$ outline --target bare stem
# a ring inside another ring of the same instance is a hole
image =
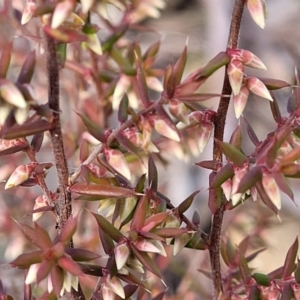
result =
[[[213,299],[218,299],[222,291],[221,268],[220,261],[220,248],[221,234],[224,211],[224,203],[222,203],[220,207],[214,212],[210,235],[210,245],[209,249],[213,282]],[[240,29],[245,0],[235,0],[232,17],[227,48],[237,48]],[[219,140],[223,140],[226,118],[230,99],[225,97],[221,97],[214,124],[215,126],[214,137]],[[226,68],[222,92],[222,95],[230,95],[232,92]],[[213,159],[222,162],[222,151],[214,141],[213,152]]]
[[[50,132],[53,151],[57,173],[58,179],[58,183],[59,197],[57,203],[55,204],[58,221],[57,228],[58,226],[59,233],[72,213],[71,198],[71,194],[68,189],[69,183],[69,174],[67,162],[65,154],[60,119],[59,87],[59,65],[56,50],[56,45],[54,39],[45,34],[45,41],[47,53],[47,64],[48,86],[48,98],[49,108],[53,111],[54,115]],[[73,289],[68,299],[81,300],[86,299],[79,284],[78,292]],[[70,248],[73,248],[73,243],[71,240],[70,244]]]

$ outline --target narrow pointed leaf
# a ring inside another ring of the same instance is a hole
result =
[[[198,102],[205,101],[212,98],[226,97],[230,97],[230,95],[227,96],[225,95],[210,93],[196,93],[192,94],[184,95],[180,96],[180,95],[176,97],[176,100],[187,102]]]
[[[133,80],[133,84],[137,92],[137,95],[140,101],[143,103],[144,107],[148,107],[151,102],[150,101],[149,95],[148,92],[148,86],[147,86],[145,73],[141,65],[141,63],[137,58],[136,62],[137,66],[137,71],[136,78],[137,79]]]
[[[285,81],[277,79],[269,78],[259,78],[259,80],[263,82],[267,88],[267,89],[271,90],[275,90],[287,87],[291,87],[291,84],[290,84]]]
[[[25,253],[20,255],[9,264],[12,266],[21,269],[26,269],[30,267],[30,265],[34,264],[39,263],[42,261],[42,250],[38,250],[33,252]]]
[[[259,288],[256,286],[254,285],[250,287],[250,290],[248,300],[254,300],[261,299],[261,292]]]
[[[24,63],[23,64],[17,80],[18,83],[21,84],[30,83],[34,72],[36,60],[36,53],[34,49],[33,51],[29,52]]]
[[[250,139],[253,143],[253,144],[257,146],[260,143],[258,138],[252,127],[246,118],[243,118],[246,123],[247,127],[247,131]]]
[[[44,132],[51,129],[52,125],[48,122],[45,120],[38,120],[28,123],[27,123],[20,125],[15,125],[12,127],[6,130],[0,130],[0,138],[8,139],[12,139],[29,136],[40,133]]]
[[[106,185],[100,185],[88,184],[80,182],[76,183],[69,188],[71,192],[89,196],[98,196],[112,198],[117,198],[125,196],[136,195],[136,193],[132,190],[121,187]]]
[[[250,282],[251,278],[250,271],[247,262],[245,258],[242,254],[243,253],[239,253],[239,260],[238,265],[241,273],[242,279],[245,284],[248,284]]]
[[[136,257],[142,264],[146,269],[160,278],[162,278],[160,271],[156,264],[154,262],[146,252],[142,252],[138,250],[137,250],[135,246],[131,244],[130,246],[133,253]]]
[[[5,78],[9,67],[11,58],[12,50],[12,42],[11,42],[2,47],[2,53],[0,59],[0,78]]]
[[[149,201],[148,196],[146,195],[144,195],[138,202],[131,224],[130,229],[133,230],[140,230],[143,226],[145,222],[147,212]]]
[[[233,177],[234,175],[233,165],[232,163],[228,163],[219,170],[217,171],[215,176],[210,187],[213,188],[219,187],[228,179]]]
[[[173,73],[174,71],[173,78],[173,82],[174,86],[178,85],[180,83],[185,67],[187,59],[187,47],[186,45],[183,51],[180,56],[176,62],[174,66],[174,68]]]
[[[210,209],[212,214],[214,214],[218,208],[220,208],[222,203],[223,193],[221,187],[217,187],[215,188],[211,188],[209,191],[209,200],[208,205]],[[209,176],[209,185],[211,186],[212,183],[216,175],[216,173],[215,172],[211,172]]]
[[[148,178],[149,186],[150,186],[152,191],[155,192],[157,191],[158,183],[158,176],[157,169],[155,165],[154,161],[151,155],[149,156],[148,165]]]
[[[93,213],[92,213],[95,218],[97,222],[99,227],[111,238],[115,241],[119,243],[121,239],[124,238],[123,234],[117,229],[104,217],[100,215]]]
[[[27,239],[31,242],[38,247],[42,249],[43,247],[39,240],[35,231],[32,227],[27,226],[27,225],[16,222],[17,225],[21,230]]]
[[[242,167],[248,160],[248,159],[245,155],[232,145],[228,143],[217,140],[215,140],[218,145],[221,149],[223,153],[224,153],[226,157],[238,166]]]
[[[192,203],[193,203],[194,197],[201,191],[199,190],[194,192],[182,202],[180,204],[177,209],[179,214],[183,214],[186,210],[188,210]]]
[[[276,100],[274,93],[271,93],[273,100],[274,101],[270,101],[270,105],[273,117],[275,121],[275,122],[280,123],[282,122],[282,118],[279,107],[277,102],[277,98]]]
[[[51,248],[53,245],[52,241],[47,231],[36,222],[34,222],[34,231],[37,239],[39,243],[39,245],[43,250],[46,249]]]
[[[232,134],[230,140],[230,144],[231,144],[236,148],[239,150],[241,149],[242,139],[242,134],[241,127],[242,126],[238,125]]]
[[[240,193],[244,194],[244,193],[256,184],[256,182],[260,181],[262,179],[262,175],[261,166],[255,166],[249,170],[242,178],[238,187],[238,191],[236,192]]]
[[[105,140],[103,132],[101,131],[99,126],[98,126],[94,123],[87,117],[81,114],[76,112],[79,117],[80,117],[88,131],[88,132],[98,140],[102,142],[106,141]]]
[[[281,191],[287,195],[294,201],[294,194],[292,189],[288,181],[285,177],[281,172],[275,172],[277,173],[272,173],[272,175],[274,178],[276,182],[276,183]]]
[[[187,230],[183,228],[177,228],[167,227],[163,228],[157,228],[151,231],[155,234],[163,238],[172,238],[178,236],[182,234],[187,233]]]
[[[258,273],[254,273],[253,275],[252,273],[252,277],[259,285],[266,286],[270,286],[271,282],[269,276],[264,274]]]
[[[199,80],[203,78],[206,78],[210,76],[217,70],[226,65],[230,62],[230,58],[227,54],[226,52],[221,52],[218,54],[205,65],[199,73],[196,79]]]
[[[278,208],[275,206],[266,193],[263,186],[261,182],[257,182],[255,186],[261,199],[265,205],[269,208],[277,215],[278,215]]]
[[[113,240],[106,234],[104,230],[101,229],[101,227],[99,227],[99,233],[102,245],[103,248],[105,253],[110,255],[114,250],[115,246]]]
[[[16,85],[14,83],[7,79],[0,79],[0,95],[3,100],[8,103],[19,108],[26,108],[27,104],[25,99],[23,95]]]
[[[287,282],[284,285],[281,295],[281,300],[291,300],[295,299],[295,296],[293,290],[291,286],[291,283]]]
[[[127,110],[129,105],[129,101],[127,96],[124,96],[120,103],[118,111],[118,121],[122,123],[126,121],[128,118],[128,112]]]
[[[298,238],[297,236],[294,242],[289,249],[286,256],[283,269],[283,276],[282,274],[283,279],[285,279],[289,277],[294,272],[295,268],[295,261],[297,256],[299,243],[298,242]]]

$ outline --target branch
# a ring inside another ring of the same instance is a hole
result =
[[[58,223],[57,225],[59,233],[72,213],[71,194],[68,189],[69,183],[69,173],[64,149],[62,133],[61,129],[60,116],[59,89],[59,65],[56,50],[56,45],[54,39],[45,34],[45,40],[47,55],[47,65],[48,87],[48,99],[49,107],[53,112],[54,115],[50,132],[53,151],[57,173],[58,181],[59,198],[55,205],[56,212],[58,216]],[[68,299],[83,300],[85,297],[79,284],[78,288],[78,292],[73,289]],[[71,239],[70,248],[73,248],[73,243]]]
[[[213,299],[218,299],[220,294],[222,291],[221,270],[220,261],[220,244],[223,218],[225,207],[223,202],[220,207],[214,212],[210,235],[210,245],[209,249],[210,255],[213,284],[214,291],[213,295]],[[241,22],[245,1],[246,0],[235,0],[232,17],[227,48],[237,48]],[[215,121],[214,139],[223,140],[226,118],[230,99],[223,97],[221,97]],[[226,67],[222,93],[222,95],[230,95],[232,91],[227,73],[227,69]],[[222,151],[214,141],[213,152],[213,159],[222,162]],[[213,193],[212,189],[209,193]]]

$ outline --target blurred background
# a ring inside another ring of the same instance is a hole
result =
[[[188,61],[186,74],[199,67],[220,52],[226,50],[233,0],[166,0],[166,7],[161,13],[161,17],[157,19],[145,19],[142,24],[154,29],[150,32],[129,33],[130,38],[140,41],[145,48],[159,39],[163,42],[158,56],[157,65],[163,67],[178,58],[186,43],[188,44]],[[266,0],[268,14],[265,30],[260,29],[252,20],[245,9],[241,31],[240,47],[253,52],[264,62],[268,69],[264,71],[247,69],[248,75],[281,79],[294,84],[295,67],[300,67],[300,0]],[[234,211],[226,212],[224,230],[226,236],[230,237],[233,246],[237,245],[246,234],[252,235],[252,245],[260,247],[267,246],[267,250],[260,254],[250,265],[257,271],[267,273],[283,264],[286,252],[299,232],[300,216],[299,206],[300,204],[298,183],[290,181],[295,190],[295,204],[282,194],[283,206],[280,214],[281,222],[266,208],[260,203],[247,202]],[[32,218],[19,214],[18,207],[21,201],[30,213],[37,191],[32,190],[30,195],[21,188],[2,193],[5,180],[13,169],[9,168],[5,157],[0,157],[0,261],[2,265],[0,276],[8,292],[20,300],[18,283],[20,272],[7,268],[6,263],[16,257],[23,248],[24,241],[20,232],[16,230],[10,216],[19,219]],[[175,156],[166,157],[170,164],[166,166],[160,166],[160,187],[172,201],[175,206],[197,189],[202,189],[193,206],[187,213],[191,216],[196,208],[201,218],[201,226],[204,231],[209,232],[211,214],[207,207],[208,172],[196,167],[194,163],[212,158],[212,139],[203,154],[196,155],[187,161],[180,160]],[[172,259],[164,273],[168,288],[169,299],[209,299],[210,291],[209,282],[197,269],[209,270],[207,253],[184,250],[180,255]],[[19,20],[25,1],[15,0],[11,1],[12,9],[9,19],[0,14],[0,44],[12,35],[14,36],[14,62],[10,72],[12,78],[20,69],[20,65],[27,53],[36,46],[20,35],[21,30],[33,35],[39,31],[37,24],[29,26],[21,26]],[[259,138],[263,140],[269,132],[275,129],[276,123],[272,120],[268,100],[252,97],[248,101],[244,115],[254,128]],[[222,88],[224,69],[214,74],[201,89],[206,92],[220,93]],[[42,103],[47,99],[45,75],[35,76],[34,80],[38,85],[35,91]],[[230,107],[224,140],[228,141],[237,124],[232,107]],[[287,115],[286,108],[287,100],[291,93],[291,89],[284,89],[276,93],[282,114]],[[248,155],[254,148],[246,135],[242,145]],[[218,98],[206,102],[204,106],[216,110],[218,102]],[[65,73],[64,89],[72,89],[74,82],[70,81]],[[55,174],[50,174],[50,187],[56,188]],[[53,162],[46,151],[40,155],[46,160]],[[62,110],[72,110],[69,104],[64,102]],[[44,62],[42,57],[39,62],[39,68],[44,68]],[[245,124],[241,121],[241,126],[245,131]],[[67,125],[71,126],[73,120],[69,120]],[[106,35],[100,29],[99,35]],[[76,163],[71,161],[71,169]],[[0,9],[4,2],[0,0]]]

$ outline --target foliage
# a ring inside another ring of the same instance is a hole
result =
[[[233,246],[230,238],[221,232],[223,213],[241,208],[239,204],[262,201],[278,218],[281,207],[281,191],[295,201],[288,179],[300,177],[300,139],[299,130],[300,104],[299,79],[296,72],[295,85],[276,79],[247,76],[247,67],[266,70],[264,63],[250,51],[237,48],[239,24],[245,5],[259,27],[265,26],[266,5],[264,0],[235,1],[228,48],[191,73],[184,76],[187,59],[187,44],[176,61],[163,68],[157,68],[156,58],[160,48],[160,40],[143,50],[136,40],[129,39],[128,33],[134,30],[143,30],[141,21],[149,17],[158,17],[165,4],[162,0],[131,0],[97,1],[93,0],[35,1],[28,0],[20,17],[15,19],[19,34],[28,39],[34,50],[27,52],[17,77],[9,71],[19,65],[14,56],[15,43],[12,36],[1,44],[0,71],[0,156],[7,156],[5,190],[12,190],[11,195],[21,193],[26,201],[36,198],[30,205],[32,224],[28,225],[18,220],[14,222],[31,244],[18,245],[18,254],[8,265],[25,271],[24,299],[57,299],[64,295],[72,299],[128,299],[135,294],[138,299],[163,299],[166,290],[159,253],[167,264],[172,252],[175,256],[184,248],[190,248],[193,253],[210,252],[211,270],[198,270],[213,280],[213,299],[298,299],[299,274],[298,239],[290,246],[283,266],[268,274],[257,273],[248,264],[265,249],[264,244],[254,248],[251,235],[247,235],[238,245]],[[160,174],[157,164],[165,162],[165,154],[175,153],[182,159],[202,152],[212,135],[214,136],[214,153],[211,161],[198,161],[197,166],[211,170],[208,203],[213,219],[210,233],[206,234],[201,229],[199,216],[196,211],[191,219],[185,215],[200,190],[195,191],[176,207],[160,188]],[[242,116],[250,93],[270,101],[271,112],[277,127],[260,141],[249,121]],[[198,90],[213,73],[225,66],[224,88],[221,93],[202,93]],[[229,100],[233,102],[235,115],[239,122],[229,141],[222,141]],[[282,116],[273,90],[292,87],[293,96],[287,102],[288,117]],[[206,109],[201,102],[220,96],[220,104],[217,111]],[[41,101],[44,89],[40,80],[43,76],[48,78],[48,101]],[[242,147],[242,139],[246,136],[253,142],[255,148],[251,153]],[[11,2],[6,0],[1,12],[3,17],[10,18]],[[4,212],[7,228],[17,232],[8,213]],[[13,216],[18,219],[28,212],[21,204]],[[29,34],[29,26],[42,28],[36,35]],[[0,284],[1,299],[11,299]],[[119,21],[109,17],[115,9],[120,15]],[[56,188],[50,188],[53,184],[53,168],[56,172]],[[51,220],[51,225],[43,220],[49,214],[55,216]],[[43,155],[48,148],[52,148],[52,157]],[[99,38],[98,31],[105,30],[105,38]],[[39,194],[35,194],[34,186],[41,188]],[[74,110],[74,118],[69,116],[68,110]],[[111,126],[114,116],[119,124]],[[242,131],[241,126],[246,127],[246,135]],[[76,165],[72,172],[67,168]],[[220,265],[220,254],[224,264]]]

